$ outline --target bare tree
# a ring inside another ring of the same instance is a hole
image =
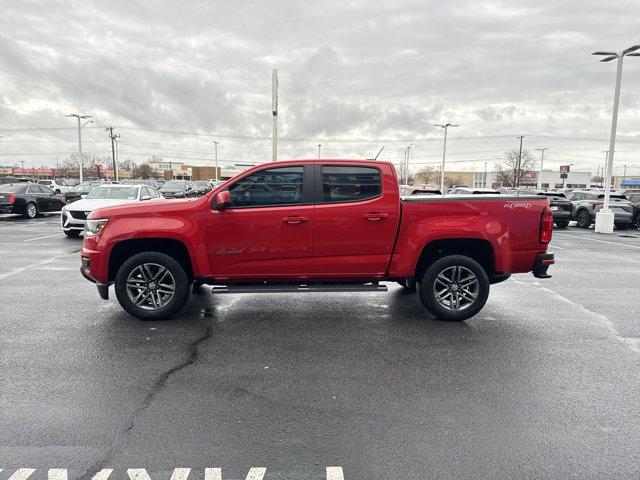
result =
[[[151,178],[152,174],[152,170],[150,165],[148,163],[144,163],[142,164],[134,167],[132,172],[132,176],[135,178],[147,179]]]
[[[532,171],[535,165],[535,161],[531,153],[527,150],[523,150],[521,159],[519,159],[519,149],[506,150],[504,160],[500,161],[495,164],[496,180],[503,186],[512,187],[516,187],[523,183],[524,178]]]
[[[136,165],[131,159],[129,159],[119,162],[119,169],[125,171],[132,171],[135,169]]]
[[[438,177],[437,173],[432,166],[427,166],[416,172],[414,178],[415,182],[423,184],[430,184],[432,181],[437,184]]]
[[[463,178],[459,175],[457,177],[453,178],[454,177],[445,176],[444,179],[444,186],[449,188],[462,185],[464,182]]]

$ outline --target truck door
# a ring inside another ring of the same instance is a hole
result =
[[[216,279],[225,280],[306,279],[313,274],[312,244],[314,223],[313,184],[313,165],[266,167],[231,183],[228,188],[231,198],[231,205],[223,211],[211,210],[206,229],[207,251],[212,272]]]
[[[367,166],[317,164],[316,169],[316,205],[314,239],[314,258],[316,278],[376,278],[385,275],[393,249],[399,218],[399,199],[398,186],[393,175],[383,175],[379,167]]]

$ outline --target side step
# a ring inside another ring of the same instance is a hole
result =
[[[293,285],[279,284],[244,285],[212,286],[211,294],[231,294],[254,293],[291,293],[295,292],[320,293],[339,293],[362,292],[384,292],[388,291],[387,286],[376,283],[371,283],[367,284],[297,284]]]

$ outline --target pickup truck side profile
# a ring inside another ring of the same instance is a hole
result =
[[[491,284],[506,280],[513,273],[533,272],[537,278],[548,278],[547,267],[554,263],[554,256],[546,250],[552,234],[553,218],[547,198],[503,195],[435,196],[400,196],[395,167],[390,163],[379,161],[322,160],[301,160],[265,164],[249,169],[200,198],[125,205],[94,210],[87,219],[81,257],[81,274],[96,284],[101,298],[108,299],[110,285],[114,285],[117,298],[124,310],[141,319],[155,320],[169,317],[181,309],[189,297],[192,285],[211,284],[213,293],[386,291],[383,281],[396,281],[408,288],[415,288],[425,309],[440,319],[460,321],[479,313],[487,300]]]

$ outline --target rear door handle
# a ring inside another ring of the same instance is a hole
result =
[[[308,217],[300,216],[292,216],[290,217],[284,217],[283,220],[284,223],[293,224],[297,224],[308,221]]]
[[[382,219],[386,218],[390,215],[386,213],[368,213],[363,215],[363,219],[364,218],[371,221],[378,221]]]

